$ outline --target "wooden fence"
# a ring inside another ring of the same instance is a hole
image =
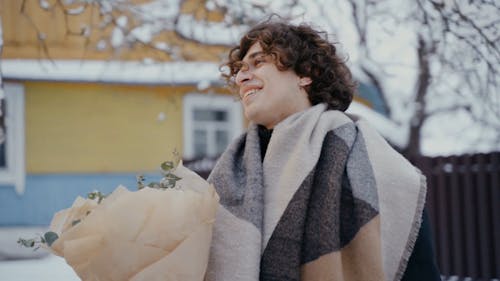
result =
[[[435,246],[438,263],[442,275],[447,276],[470,277],[477,279],[487,280],[500,277],[500,151],[495,153],[431,158],[425,157],[414,159],[413,163],[420,168],[427,177],[428,187],[427,206],[434,234]]]

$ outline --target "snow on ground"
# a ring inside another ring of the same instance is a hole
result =
[[[5,261],[0,261],[0,280],[5,281],[77,281],[81,281],[64,259],[54,255],[49,255],[43,258]]]
[[[61,258],[51,254],[46,249],[39,249],[33,252],[33,249],[20,247],[16,242],[19,238],[33,238],[47,230],[47,227],[37,226],[20,227],[12,226],[2,226],[0,229],[0,281],[72,281],[80,280],[69,265]]]

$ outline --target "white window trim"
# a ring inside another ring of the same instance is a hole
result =
[[[20,195],[24,193],[25,187],[25,154],[24,105],[24,88],[22,84],[14,83],[4,83],[4,92],[6,101],[5,120],[6,133],[7,137],[6,156],[6,169],[0,169],[0,186],[14,186],[16,193]]]
[[[205,94],[191,93],[184,96],[183,107],[183,134],[184,138],[183,153],[183,158],[190,159],[194,158],[194,148],[193,133],[195,124],[191,114],[195,108],[199,108],[200,107],[205,108],[227,110],[229,114],[228,117],[231,125],[229,138],[230,142],[239,135],[240,135],[243,129],[243,120],[241,104],[232,96],[227,95]]]

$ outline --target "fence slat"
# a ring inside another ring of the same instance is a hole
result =
[[[463,169],[464,169],[463,173],[464,177],[463,181],[464,185],[464,210],[466,210],[463,215],[464,219],[465,233],[465,237],[464,242],[465,246],[467,266],[466,270],[469,277],[475,278],[479,277],[478,262],[479,259],[476,251],[477,239],[476,234],[477,228],[475,222],[476,215],[475,196],[473,180],[471,157],[464,157],[463,162],[464,164]]]
[[[437,221],[439,226],[437,230],[438,245],[437,246],[439,259],[441,262],[440,264],[441,272],[446,275],[450,275],[452,273],[451,268],[451,253],[450,248],[451,245],[448,236],[450,232],[448,216],[448,204],[447,196],[446,175],[442,171],[445,162],[443,157],[439,157],[436,162],[436,165],[434,170],[436,174],[437,203],[439,207],[437,210]]]
[[[486,168],[485,157],[482,153],[475,156],[477,173],[476,182],[477,186],[476,187],[477,195],[476,202],[478,209],[478,220],[479,248],[480,258],[481,278],[492,278],[491,271],[491,250],[489,242],[493,240],[489,237],[491,232],[490,227],[490,219],[489,204],[486,203],[489,201],[489,189],[486,183]]]
[[[415,160],[419,161],[415,163],[421,170],[424,175],[426,175],[427,187],[426,204],[426,208],[428,212],[431,228],[431,232],[433,239],[435,252],[436,250],[436,231],[437,227],[436,214],[436,185],[434,181],[434,177],[432,175],[432,163],[431,158],[427,157],[422,157]]]
[[[464,188],[460,185],[459,180],[460,175],[459,172],[460,164],[457,157],[450,157],[449,160],[450,170],[444,172],[447,172],[450,178],[450,188],[448,188],[448,195],[450,199],[450,205],[451,209],[449,214],[452,214],[449,217],[451,221],[451,229],[452,233],[451,238],[451,246],[452,272],[456,275],[462,277],[466,276],[465,273],[465,255],[463,242],[464,238],[463,233],[464,229],[462,217],[463,212],[462,205],[463,192]]]
[[[492,168],[491,177],[491,182],[490,186],[492,187],[491,194],[490,203],[492,207],[492,221],[493,235],[492,248],[494,249],[493,260],[496,264],[494,264],[495,271],[494,273],[496,278],[500,278],[500,218],[500,152],[496,153],[492,153],[490,156],[491,170]]]

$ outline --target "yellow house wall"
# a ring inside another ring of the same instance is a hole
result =
[[[75,172],[82,173],[155,171],[162,161],[172,159],[173,150],[183,152],[182,142],[182,95],[195,89],[191,87],[141,86],[98,84],[39,82],[26,82],[25,86],[26,140],[26,160],[28,173],[65,173]],[[158,116],[165,113],[165,120],[160,120]]]

